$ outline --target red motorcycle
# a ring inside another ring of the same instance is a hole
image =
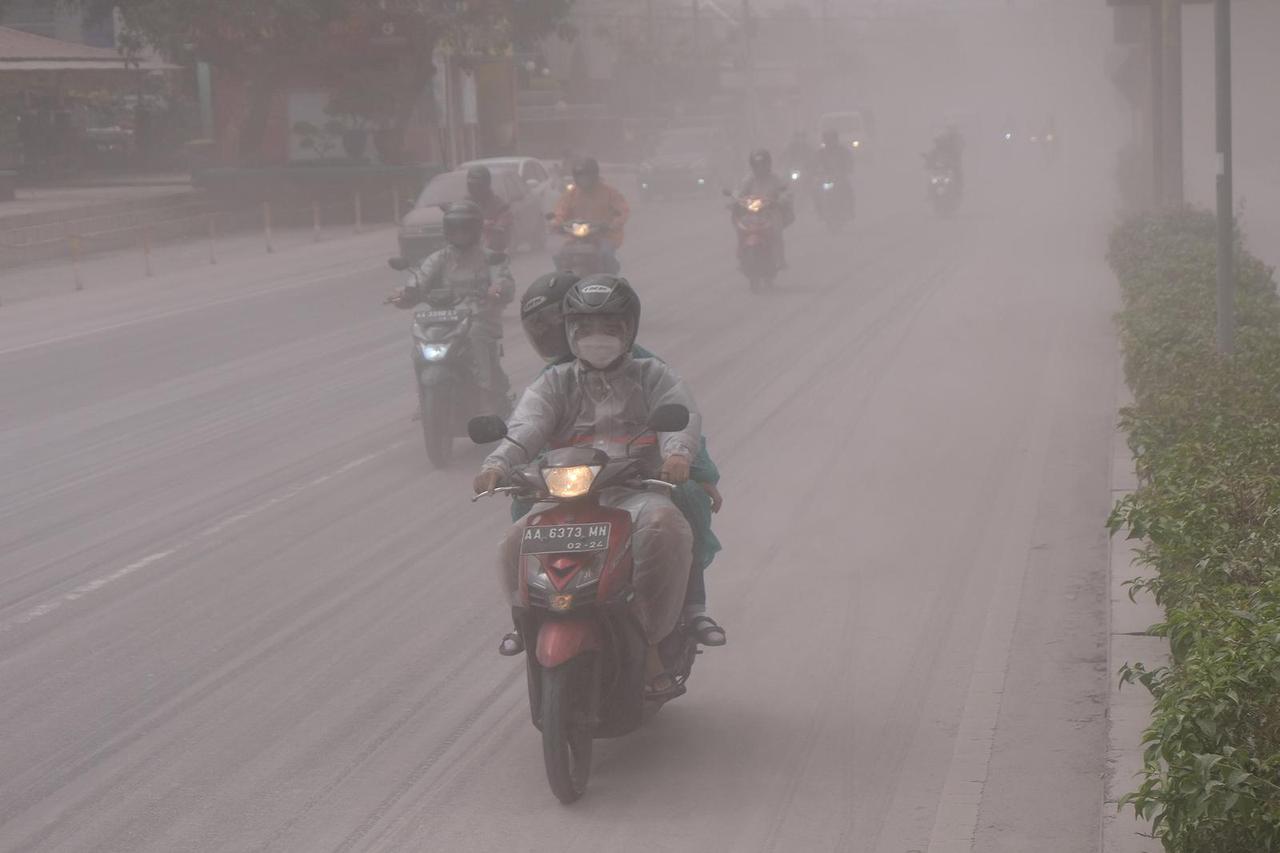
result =
[[[777,200],[755,195],[738,197],[726,190],[725,195],[733,199],[730,209],[738,240],[737,252],[740,268],[746,277],[752,292],[758,292],[773,285],[779,270],[776,241],[781,239],[776,208],[780,204]]]
[[[652,412],[646,430],[632,438],[625,458],[611,458],[603,451],[585,446],[552,450],[541,459],[513,471],[508,484],[494,490],[554,507],[531,514],[520,547],[518,603],[513,609],[514,622],[525,643],[529,699],[533,724],[541,731],[546,774],[554,795],[569,804],[584,794],[590,772],[593,739],[618,737],[632,732],[664,703],[683,694],[698,649],[695,635],[681,624],[658,645],[664,664],[673,677],[673,688],[657,695],[646,692],[646,640],[630,605],[636,595],[632,585],[631,516],[627,511],[599,505],[597,495],[610,487],[673,489],[668,482],[645,478],[640,459],[629,457],[630,446],[648,432],[675,432],[687,427],[690,412],[681,405],[662,405]],[[468,433],[477,445],[508,439],[505,422],[493,415],[472,419]]]

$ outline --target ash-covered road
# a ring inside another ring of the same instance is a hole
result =
[[[492,566],[507,507],[467,500],[480,451],[466,447],[452,470],[431,471],[420,444],[408,358],[408,315],[379,305],[398,278],[379,264],[373,238],[311,250],[236,269],[194,270],[181,279],[25,302],[0,313],[0,851],[877,851],[1095,851],[1104,743],[1105,521],[1115,381],[1112,283],[1101,258],[1109,211],[1101,196],[1030,168],[1007,194],[974,194],[956,220],[936,220],[923,205],[916,171],[889,172],[866,187],[856,229],[833,239],[806,209],[790,236],[790,268],[773,293],[751,297],[733,264],[731,234],[718,200],[639,206],[622,261],[645,302],[640,339],[689,379],[699,398],[727,503],[715,526],[727,548],[709,571],[711,610],[728,629],[729,645],[701,656],[688,693],[634,736],[598,744],[590,791],[576,806],[560,807],[545,784],[539,740],[529,721],[522,665],[494,651],[507,622]],[[506,365],[520,385],[536,373],[535,356],[509,321]],[[547,263],[525,255],[514,266],[521,288]]]

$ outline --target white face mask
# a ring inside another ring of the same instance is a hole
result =
[[[622,340],[614,336],[599,334],[581,336],[576,342],[575,349],[578,357],[592,367],[598,369],[603,369],[611,365],[621,357],[624,349]]]

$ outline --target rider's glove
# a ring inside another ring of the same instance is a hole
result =
[[[416,302],[416,290],[408,287],[404,287],[398,289],[391,294],[387,301],[391,304],[399,308],[408,308],[413,306]]]
[[[672,484],[679,485],[687,481],[690,474],[690,457],[680,454],[672,454],[663,461],[660,473],[660,478]]]
[[[713,514],[719,512],[723,504],[723,497],[715,484],[709,483],[700,483],[698,484],[711,500],[711,510]]]
[[[482,494],[492,492],[498,485],[502,477],[502,472],[497,469],[491,468],[481,469],[481,471],[474,480],[474,490],[476,494]]]

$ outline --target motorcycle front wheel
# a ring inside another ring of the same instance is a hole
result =
[[[419,387],[419,397],[421,412],[421,425],[426,453],[431,464],[438,469],[446,467],[451,462],[453,441],[452,428],[451,396],[446,387],[434,386],[430,388]]]
[[[541,724],[545,768],[549,784],[557,799],[566,805],[576,801],[585,791],[590,773],[593,742],[588,720],[589,680],[593,671],[588,659],[580,657],[556,667],[541,670]]]

